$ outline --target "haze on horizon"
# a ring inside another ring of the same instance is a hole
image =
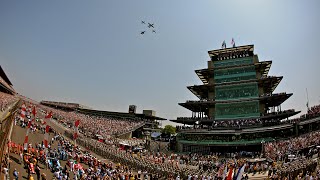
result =
[[[293,96],[282,105],[282,109],[296,109],[306,113],[306,88],[308,89],[310,106],[320,104],[320,84],[318,78],[320,74],[319,51],[320,33],[320,1],[314,0],[306,1],[290,0],[278,1],[231,0],[225,1],[191,1],[187,0],[169,1],[86,1],[82,0],[56,1],[42,1],[38,0],[20,1],[2,0],[0,4],[0,63],[18,93],[38,101],[46,100],[74,102],[102,110],[127,112],[130,104],[137,104],[137,112],[141,113],[143,109],[154,109],[158,116],[173,120],[179,116],[191,116],[191,112],[178,105],[179,102],[198,99],[185,87],[202,83],[193,70],[206,68],[209,58],[207,51],[220,48],[224,39],[230,48],[231,38],[235,39],[236,45],[254,44],[260,60],[273,60],[269,75],[285,76],[275,91],[293,93]],[[146,26],[141,24],[141,20],[154,23],[157,33],[152,34]],[[142,30],[147,30],[146,34],[140,35]]]

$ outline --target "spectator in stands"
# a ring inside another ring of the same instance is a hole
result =
[[[17,100],[18,99],[14,96],[10,94],[5,94],[7,93],[0,92],[0,111],[4,111],[7,107]]]

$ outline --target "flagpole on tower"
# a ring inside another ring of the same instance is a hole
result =
[[[222,44],[222,45],[221,49],[225,49],[226,48],[226,44],[225,39]]]
[[[235,42],[233,37],[231,43],[232,47],[236,47]]]

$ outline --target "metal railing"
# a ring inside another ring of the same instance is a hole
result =
[[[11,108],[9,107],[8,111],[5,117],[4,116],[2,120],[1,118],[0,138],[0,159],[1,163],[0,170],[0,179],[4,178],[3,177],[3,169],[2,169],[4,164],[2,163],[7,163],[8,159],[5,158],[7,158],[5,155],[7,151],[8,146],[6,146],[7,143],[10,138],[12,131],[14,119],[15,111],[20,104],[21,102],[20,98],[19,100],[15,102]]]

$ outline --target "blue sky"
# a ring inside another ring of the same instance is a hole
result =
[[[220,48],[224,39],[229,47],[233,37],[237,45],[253,44],[260,60],[274,60],[269,75],[285,76],[275,92],[293,92],[293,96],[283,104],[282,109],[294,108],[306,112],[306,88],[308,88],[310,105],[320,104],[320,87],[319,79],[320,59],[318,54],[320,38],[320,1],[315,0],[303,1],[257,1],[253,0],[203,1],[182,0],[178,1],[129,1],[85,0],[53,1],[33,0],[23,1],[1,0],[0,5],[0,63],[18,92],[36,100],[48,100],[77,102],[97,109],[126,112],[130,104],[136,104],[140,113],[144,109],[154,109],[158,116],[171,119],[181,116],[191,116],[191,112],[179,106],[178,102],[197,99],[185,86],[202,84],[193,70],[205,68],[209,59],[207,51]],[[152,34],[145,25],[141,24],[141,20],[154,23],[157,34]],[[138,34],[143,30],[147,30],[145,35]]]

